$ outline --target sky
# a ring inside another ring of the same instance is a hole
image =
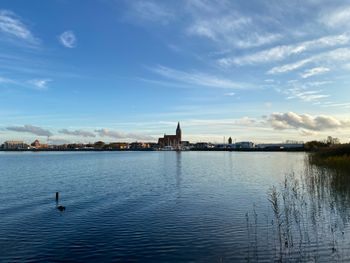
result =
[[[231,1],[221,0],[124,0],[60,0],[42,1],[2,0],[0,4],[0,143],[7,140],[23,140],[29,143],[36,139],[53,143],[107,141],[156,141],[159,136],[175,133],[176,125],[180,120],[184,140],[222,142],[230,136],[236,141],[277,142],[288,140],[307,141],[324,139],[328,136],[338,137],[343,142],[348,142],[350,135],[350,1],[338,0],[270,0]]]

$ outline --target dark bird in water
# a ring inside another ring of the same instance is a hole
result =
[[[57,209],[60,211],[64,211],[66,209],[65,206],[60,205],[56,207],[58,208]]]

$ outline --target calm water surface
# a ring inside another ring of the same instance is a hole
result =
[[[73,152],[43,153],[0,153],[0,262],[39,262],[56,261],[92,262],[111,261],[162,262],[269,262],[273,261],[312,262],[350,261],[350,233],[348,224],[350,200],[347,180],[332,176],[330,172],[308,167],[303,153],[185,152]],[[275,213],[270,202],[273,185],[275,186],[280,210]],[[66,206],[66,212],[56,210],[55,191],[61,192],[60,204]]]

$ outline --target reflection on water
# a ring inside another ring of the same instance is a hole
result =
[[[176,153],[176,171],[175,176],[176,182],[176,186],[180,191],[181,177],[181,173],[182,169],[181,164],[181,152],[179,151],[177,152]]]
[[[304,153],[204,152],[101,152],[95,153],[0,153],[0,262],[54,262],[63,261],[86,262],[123,261],[152,262],[270,262],[276,261],[289,262],[350,262],[350,256],[350,176],[347,171],[335,171],[308,165]],[[56,209],[55,194],[58,190],[61,194],[59,202],[67,208],[63,214]]]

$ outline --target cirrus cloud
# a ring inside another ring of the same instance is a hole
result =
[[[73,130],[64,129],[57,131],[62,134],[69,135],[85,137],[95,137],[97,136],[93,133],[88,131],[80,130]]]
[[[38,41],[33,35],[26,25],[24,24],[16,14],[11,11],[7,10],[0,10],[0,32],[1,32],[7,36],[12,38],[21,39],[33,44],[37,43]]]
[[[316,67],[314,68],[310,68],[312,69],[305,70],[305,72],[301,74],[301,77],[304,78],[308,78],[313,76],[316,75],[322,74],[330,71],[330,69],[326,67]]]

